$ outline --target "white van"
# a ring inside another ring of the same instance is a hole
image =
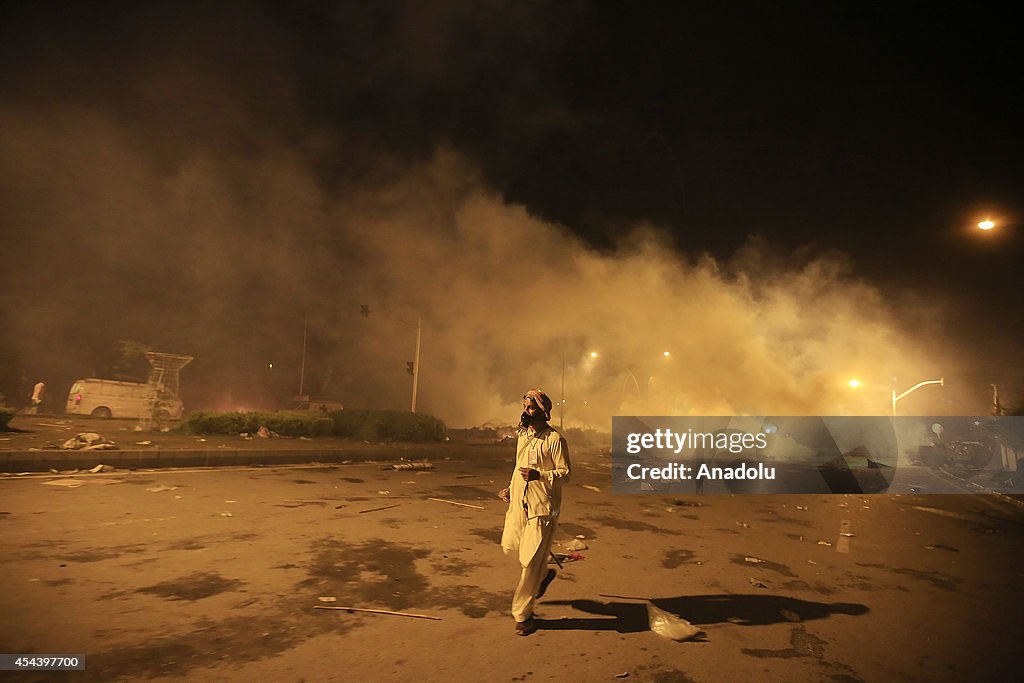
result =
[[[88,415],[96,417],[137,418],[153,417],[159,420],[180,419],[184,409],[183,403],[172,394],[154,384],[89,378],[75,381],[70,389],[66,406],[66,413]]]

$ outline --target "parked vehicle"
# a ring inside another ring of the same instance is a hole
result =
[[[180,419],[184,410],[184,405],[175,395],[158,384],[89,378],[76,380],[71,386],[66,405],[66,413],[106,418],[141,418],[150,417],[160,420]]]

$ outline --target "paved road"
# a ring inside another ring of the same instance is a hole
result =
[[[566,564],[541,605],[542,630],[527,638],[516,638],[507,611],[518,568],[496,547],[504,508],[492,494],[505,483],[512,465],[508,449],[483,448],[475,461],[437,461],[432,471],[385,471],[372,462],[330,466],[121,472],[73,477],[30,476],[0,480],[1,569],[6,582],[0,598],[0,652],[83,652],[88,660],[86,672],[14,675],[15,680],[349,681],[354,680],[612,680],[621,673],[639,681],[993,681],[1015,679],[1024,511],[996,498],[972,495],[798,496],[627,496],[610,494],[608,457],[578,453],[557,541],[585,537],[584,560]],[[649,631],[644,599],[703,628],[703,641],[676,643]],[[438,616],[441,621],[312,609],[315,605],[354,606]]]

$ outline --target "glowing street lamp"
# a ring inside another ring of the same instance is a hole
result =
[[[848,382],[848,386],[851,388],[855,389],[859,387],[861,383],[860,383],[858,379],[854,378],[851,378]]]
[[[985,231],[992,230],[997,225],[991,220],[987,219],[979,222],[977,225],[978,229]]]

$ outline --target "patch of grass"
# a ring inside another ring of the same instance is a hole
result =
[[[325,414],[320,413],[310,414],[299,412],[200,413],[191,414],[182,422],[181,431],[191,434],[224,434],[255,433],[261,425],[283,436],[332,436],[367,441],[438,441],[444,438],[447,429],[444,423],[430,415],[390,410],[343,410]]]

